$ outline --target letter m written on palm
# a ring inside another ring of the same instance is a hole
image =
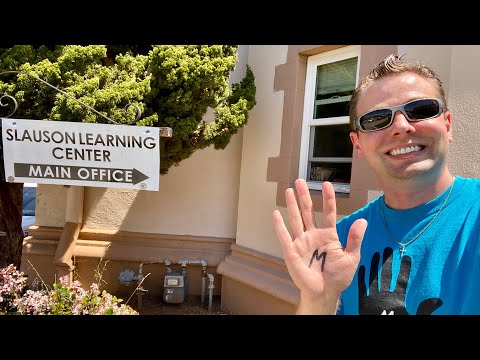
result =
[[[311,267],[314,260],[322,261],[321,266],[321,270],[323,273],[325,264],[326,256],[326,252],[322,252],[319,256],[319,252],[317,248],[312,255],[309,265],[309,267]]]

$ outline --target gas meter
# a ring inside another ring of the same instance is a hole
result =
[[[165,302],[170,303],[182,303],[185,298],[185,281],[184,277],[181,272],[172,271],[167,274],[164,279],[164,294],[163,298]]]

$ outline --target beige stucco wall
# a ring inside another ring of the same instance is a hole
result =
[[[37,184],[37,199],[35,221],[36,225],[59,227],[63,227],[65,223],[67,203],[67,197],[68,187],[63,185]]]
[[[236,244],[274,256],[281,256],[281,248],[274,231],[271,214],[275,208],[275,201],[277,184],[273,182],[266,182],[266,175],[268,158],[278,156],[279,152],[283,111],[283,91],[274,91],[275,66],[286,63],[288,45],[250,45],[248,62],[254,71],[257,89],[257,104],[251,111],[249,123],[244,129],[241,171]]]
[[[239,168],[239,161],[241,150],[241,137],[237,133],[224,151],[216,151],[212,147],[196,152],[177,167],[171,168],[168,174],[160,177],[160,191],[139,191],[108,188],[88,188],[85,194],[85,213],[84,226],[88,228],[113,229],[153,233],[223,237],[231,238],[235,237]]]
[[[454,46],[452,53],[452,74],[450,78],[449,105],[452,111],[453,137],[449,160],[449,165],[454,174],[458,174],[463,176],[480,177],[480,154],[478,144],[478,140],[480,136],[479,118],[480,110],[480,45],[472,46]]]
[[[450,145],[449,162],[449,167],[454,174],[470,177],[480,177],[480,153],[478,149],[478,139],[480,135],[479,119],[480,109],[480,45],[475,45],[418,45],[414,46],[399,46],[400,53],[405,53],[408,58],[426,61],[437,71],[444,84],[449,108],[452,114],[453,136],[453,141]]]

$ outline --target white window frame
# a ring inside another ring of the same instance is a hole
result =
[[[348,113],[346,116],[326,118],[314,119],[314,107],[316,83],[317,71],[318,66],[333,62],[339,61],[354,57],[358,58],[356,81],[355,87],[359,81],[360,55],[361,46],[356,45],[344,47],[327,52],[311,56],[307,60],[307,65],[305,91],[304,106],[299,164],[299,177],[307,180],[307,172],[309,159],[310,147],[313,146],[311,127],[316,126],[344,124],[349,124],[349,118]],[[350,184],[332,183],[335,191],[339,193],[350,193]],[[313,190],[321,190],[323,181],[312,181],[306,180],[309,188]],[[333,158],[338,162],[352,163],[352,158],[339,158]]]

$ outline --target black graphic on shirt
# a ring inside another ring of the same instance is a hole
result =
[[[369,294],[366,293],[365,274],[365,266],[361,265],[358,274],[359,304],[359,315],[409,315],[405,307],[406,290],[410,274],[411,266],[411,258],[406,255],[401,258],[400,270],[397,279],[396,285],[392,293],[390,290],[390,286],[392,279],[392,248],[388,247],[384,249],[380,283],[380,290],[378,290],[378,268],[380,257],[378,251],[372,256],[369,280]],[[430,298],[421,302],[416,313],[418,315],[430,315],[444,303],[438,298]]]

